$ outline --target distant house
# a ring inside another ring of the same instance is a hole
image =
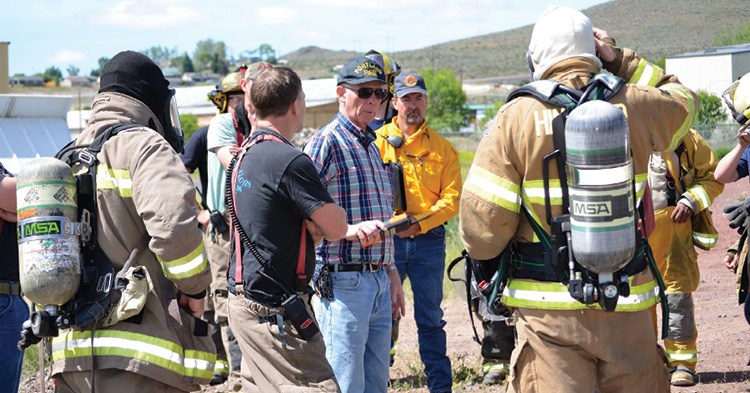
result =
[[[36,76],[14,76],[9,78],[9,85],[39,86],[43,86],[44,82],[43,78]]]
[[[192,72],[182,74],[182,80],[189,83],[217,83],[223,76],[219,74],[210,73]]]
[[[65,87],[89,87],[92,85],[92,81],[88,77],[82,76],[70,76],[64,79],[60,82],[60,86]]]
[[[733,82],[750,71],[750,43],[713,48],[701,51],[666,57],[666,72],[677,76],[684,85],[693,90],[703,90],[718,96]]]

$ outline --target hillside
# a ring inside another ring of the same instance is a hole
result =
[[[745,25],[750,19],[750,9],[745,2],[738,0],[616,0],[583,10],[592,20],[595,26],[605,29],[616,39],[619,45],[634,49],[647,58],[657,61],[662,57],[711,48],[717,33]],[[465,79],[527,74],[525,56],[533,24],[515,29],[438,44],[422,49],[389,53],[406,70],[419,70],[429,67],[452,66],[456,74]],[[335,51],[314,47],[305,47],[280,57],[289,60],[289,64],[307,77],[333,76],[332,67],[343,63],[358,54],[350,51]]]

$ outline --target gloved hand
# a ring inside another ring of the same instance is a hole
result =
[[[730,222],[729,224],[730,228],[736,228],[740,234],[745,230],[750,223],[750,199],[747,199],[742,202],[737,204],[724,207],[723,212],[727,214],[727,218]]]
[[[33,333],[31,324],[31,320],[28,320],[23,323],[21,332],[22,340],[17,343],[18,349],[22,351],[28,347],[36,344],[40,342],[41,338],[37,336]]]

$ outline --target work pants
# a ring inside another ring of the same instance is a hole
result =
[[[670,388],[664,351],[658,346],[649,310],[633,312],[607,312],[599,310],[548,310],[516,308],[518,344],[512,354],[509,393],[579,393],[583,392],[612,393],[628,393],[637,392],[668,393]]]
[[[325,356],[326,348],[321,335],[317,334],[306,342],[292,326],[290,321],[284,318],[283,323],[283,337],[277,323],[258,319],[274,315],[284,314],[282,308],[270,308],[243,297],[229,294],[229,322],[242,350],[242,376],[244,393],[267,392],[340,392],[332,369]],[[308,313],[312,316],[311,308],[307,306]],[[302,295],[306,303],[309,296]]]
[[[183,391],[172,386],[138,374],[118,369],[103,369],[95,371],[95,385],[92,391],[101,392],[134,393],[182,393]],[[92,374],[91,371],[81,371],[77,372],[66,372],[55,375],[57,388],[56,393],[88,393],[92,392],[91,379]]]

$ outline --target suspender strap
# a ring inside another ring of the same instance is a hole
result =
[[[236,199],[236,192],[237,176],[239,171],[234,170],[239,166],[248,150],[252,147],[264,141],[273,141],[284,143],[284,141],[274,135],[267,134],[263,134],[251,139],[246,139],[231,165],[231,171],[227,176],[231,176],[226,196],[229,202],[228,207],[231,211],[232,225],[230,235],[233,239],[235,247],[235,283],[239,285],[243,285],[242,243],[241,227],[238,219],[236,205],[234,202]],[[304,288],[307,283],[307,275],[305,274],[306,256],[306,229],[304,220],[303,218],[301,228],[300,243],[297,261],[296,274],[297,276],[296,289]],[[254,244],[250,243],[247,247],[255,248]],[[264,263],[260,259],[258,263]]]

